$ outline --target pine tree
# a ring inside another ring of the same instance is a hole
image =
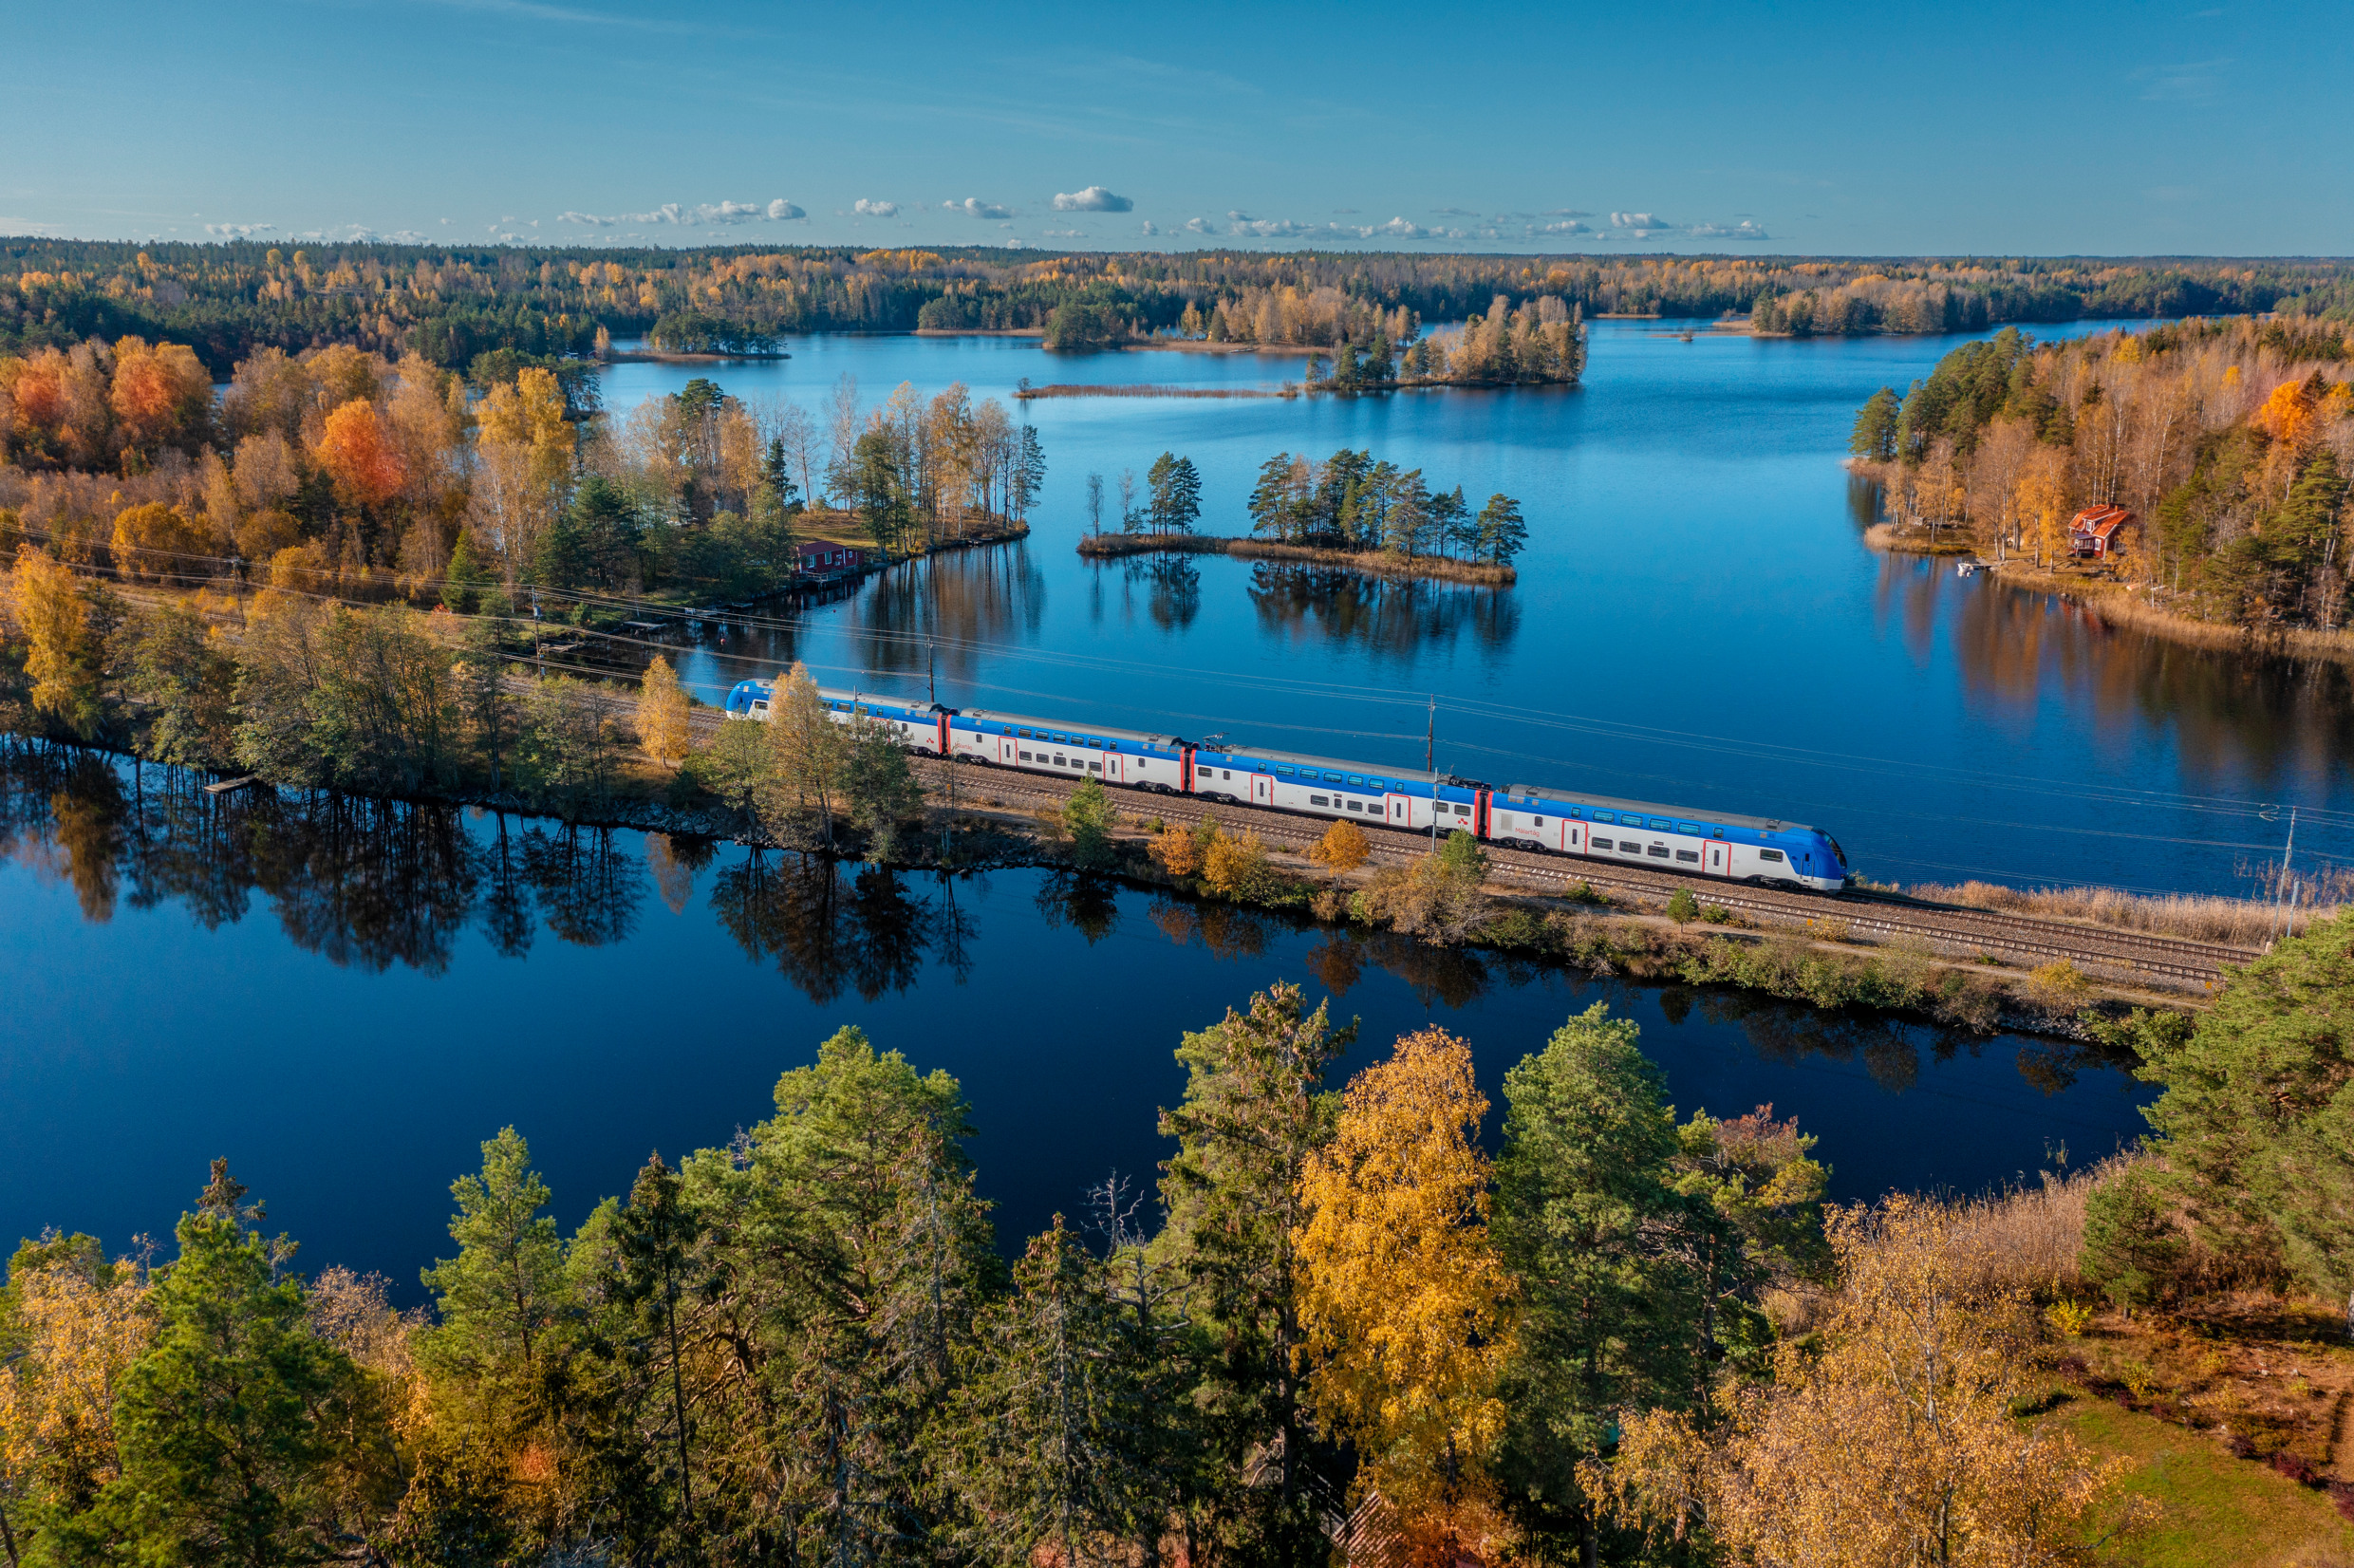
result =
[[[178,1255],[156,1286],[152,1302],[159,1325],[154,1345],[125,1375],[114,1410],[122,1467],[91,1512],[69,1526],[84,1551],[115,1541],[132,1560],[155,1563],[268,1563],[324,1560],[341,1555],[328,1479],[344,1408],[354,1399],[357,1374],[349,1360],[312,1332],[301,1284],[280,1273],[291,1246],[246,1228],[262,1211],[241,1202],[245,1191],[219,1160],[196,1212],[183,1215],[177,1228]]]
[[[531,1166],[528,1143],[510,1127],[483,1145],[481,1172],[459,1178],[450,1188],[459,1209],[449,1223],[449,1234],[459,1245],[458,1255],[422,1271],[422,1281],[435,1292],[439,1323],[423,1340],[426,1355],[445,1366],[494,1381],[529,1380],[545,1353],[544,1339],[554,1330],[568,1301],[562,1249],[553,1220],[544,1213],[551,1192]]]
[[[1690,1224],[1693,1206],[1671,1188],[1677,1133],[1664,1100],[1663,1075],[1639,1051],[1637,1027],[1598,1003],[1557,1031],[1545,1048],[1506,1073],[1504,1143],[1498,1164],[1496,1241],[1524,1293],[1520,1336],[1504,1389],[1511,1418],[1500,1465],[1506,1497],[1531,1535],[1580,1538],[1591,1562],[1599,1521],[1576,1469],[1602,1453],[1620,1407],[1676,1406],[1693,1391],[1702,1300],[1689,1271],[1661,1237]]]
[[[1507,566],[1526,544],[1526,530],[1517,500],[1499,493],[1491,495],[1477,516],[1477,558],[1501,566]]]
[[[1896,457],[1899,401],[1893,388],[1882,387],[1868,399],[1859,412],[1851,437],[1850,450],[1854,455],[1877,461],[1892,461]]]
[[[1056,1215],[1050,1232],[1033,1239],[1014,1273],[1015,1292],[987,1327],[985,1371],[962,1403],[966,1448],[962,1466],[999,1558],[1012,1562],[1034,1562],[1047,1547],[1069,1568],[1131,1561],[1130,1545],[1140,1532],[1158,1530],[1152,1508],[1154,1445],[1146,1403],[1138,1394],[1145,1369],[1136,1365],[1097,1264]]]
[[[629,1357],[666,1415],[663,1455],[654,1480],[659,1494],[668,1494],[674,1555],[692,1561],[699,1550],[689,1410],[685,1392],[686,1318],[704,1278],[700,1218],[685,1200],[678,1175],[655,1152],[640,1171],[615,1231],[618,1298],[635,1313],[636,1330]]]
[[[653,760],[676,768],[691,749],[690,710],[688,699],[667,659],[656,654],[645,671],[635,713],[635,726],[642,750]]]
[[[869,836],[873,859],[888,860],[893,852],[898,830],[905,824],[921,818],[924,811],[923,791],[908,763],[906,753],[894,731],[879,722],[863,721],[847,737],[849,741],[841,771],[842,788],[852,825]]]
[[[1172,1243],[1196,1282],[1207,1332],[1224,1340],[1226,1354],[1201,1398],[1220,1459],[1238,1475],[1251,1451],[1264,1452],[1274,1468],[1274,1484],[1238,1503],[1245,1515],[1235,1521],[1272,1561],[1308,1561],[1323,1551],[1305,1464],[1309,1428],[1297,1368],[1305,1336],[1298,1316],[1298,1268],[1294,1239],[1304,1217],[1299,1183],[1313,1152],[1329,1141],[1337,1106],[1323,1089],[1324,1073],[1354,1038],[1355,1025],[1334,1029],[1326,1003],[1308,1014],[1299,987],[1279,983],[1207,1030],[1186,1035],[1177,1054],[1189,1072],[1181,1107],[1162,1112],[1161,1131],[1178,1140],[1178,1152],[1165,1165],[1162,1189]]]

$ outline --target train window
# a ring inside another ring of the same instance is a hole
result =
[[[1621,852],[1639,856],[1643,852],[1641,845],[1635,841],[1630,840],[1620,840],[1619,847]]]
[[[1026,728],[1021,728],[1014,732],[1021,738],[1032,738],[1032,731]]]
[[[1680,849],[1676,850],[1676,859],[1680,862],[1697,863],[1700,857],[1697,851]]]
[[[1652,830],[1657,831],[1672,831],[1672,823],[1667,819],[1651,818],[1648,822]]]
[[[1472,813],[1468,805],[1458,803],[1453,805],[1453,815],[1467,817]]]
[[[1675,823],[1675,831],[1689,835],[1697,836],[1701,834],[1702,830],[1698,824],[1682,822]]]
[[[1231,770],[1221,770],[1221,775],[1223,779],[1231,779]]]
[[[1097,761],[1091,761],[1086,764],[1090,771],[1099,773],[1102,771],[1102,764]]]
[[[1605,838],[1596,837],[1591,840],[1591,848],[1599,850],[1606,850],[1614,848],[1614,841]]]
[[[1784,859],[1783,852],[1775,849],[1766,849],[1759,850],[1760,859],[1769,862],[1782,863]]]
[[[1531,823],[1533,827],[1541,829],[1544,825],[1544,818],[1541,815],[1531,817]]]
[[[1594,820],[1598,823],[1613,824],[1616,823],[1616,816],[1613,812],[1597,811],[1594,814]]]
[[[1583,819],[1583,809],[1570,808],[1565,812],[1566,816],[1572,819]]]
[[[1307,798],[1311,807],[1329,808],[1330,804],[1330,796],[1319,794],[1312,794]]]
[[[1660,858],[1668,858],[1671,852],[1666,845],[1654,844],[1650,847],[1649,852],[1651,856]]]
[[[1345,802],[1346,809],[1351,812],[1360,812],[1364,809],[1361,803],[1352,797]]]
[[[1034,760],[1032,754],[1027,751],[1021,751],[1018,755],[1020,760],[1027,761]]]
[[[1288,777],[1294,774],[1294,769],[1285,765],[1278,765],[1273,769],[1276,775]]]
[[[1347,783],[1354,785],[1363,785],[1366,781],[1363,775],[1347,775]]]

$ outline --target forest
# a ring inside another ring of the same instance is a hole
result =
[[[1526,544],[1526,529],[1517,501],[1498,492],[1473,513],[1459,484],[1448,492],[1433,491],[1419,469],[1402,471],[1392,462],[1345,449],[1321,461],[1283,452],[1264,461],[1247,505],[1254,533],[1282,542],[1339,550],[1390,551],[1409,558],[1427,555],[1507,567]]]
[[[1032,330],[1072,348],[1164,332],[1224,341],[1325,345],[1409,343],[1415,325],[1467,322],[1503,295],[1516,311],[1549,296],[1583,316],[1752,317],[1763,332],[1936,332],[2029,322],[2270,311],[2344,321],[2354,308],[2354,285],[2340,262],[2289,260],[1621,257],[1239,252],[1038,253],[996,250],[707,249],[415,246],[378,242],[142,244],[16,237],[0,240],[0,354],[131,337],[185,344],[216,379],[265,346],[290,354],[337,345],[461,370],[489,350],[552,358],[594,353],[605,336],[643,335],[672,350],[761,351],[794,331]]]
[[[862,533],[887,557],[1019,523],[1042,481],[1045,462],[1034,430],[958,384],[926,401],[906,385],[873,407],[846,380],[817,410],[779,399],[748,405],[705,378],[619,415],[602,415],[575,379],[526,356],[487,351],[461,376],[411,352],[395,361],[345,344],[290,354],[268,346],[238,362],[219,396],[191,347],[130,338],[0,358],[0,546],[33,541],[68,565],[159,584],[246,583],[364,600],[434,598],[444,576],[513,607],[532,589],[634,594],[659,589],[727,599],[774,588],[791,577],[794,530],[819,523]]]
[[[659,1152],[566,1235],[522,1130],[500,1128],[452,1186],[449,1254],[422,1271],[423,1307],[381,1275],[308,1262],[221,1158],[169,1239],[113,1254],[95,1237],[51,1230],[18,1244],[0,1293],[0,1533],[11,1562],[1244,1564],[1525,1562],[1875,1568],[1893,1562],[2104,1563],[2168,1521],[2069,1408],[2111,1401],[2254,1478],[2276,1514],[2321,1491],[2307,1425],[2265,1416],[2258,1352],[2281,1365],[2304,1353],[2232,1313],[2253,1293],[2298,1324],[2345,1300],[2353,1165],[2328,1131],[2327,1090],[2348,1059],[2331,999],[2354,982],[2354,915],[2339,915],[2256,961],[2197,1019],[2139,1014],[2100,1026],[2161,1089],[2147,1148],[2003,1194],[1830,1204],[1818,1138],[1770,1111],[1679,1117],[1635,1026],[1596,1004],[1505,1073],[1500,1108],[1476,1087],[1469,1042],[1428,1027],[1358,1057],[1357,1029],[1281,982],[1181,1036],[1184,1093],[1158,1120],[1169,1154],[1149,1185],[1111,1172],[1035,1237],[1003,1242],[966,1147],[976,1129],[959,1084],[846,1026],[776,1081],[773,1114],[721,1148]],[[2114,1339],[2164,1364],[2099,1360]]]
[[[1908,526],[1970,541],[1983,554],[2051,568],[2069,561],[2068,521],[2083,507],[2119,505],[2134,513],[2100,569],[2140,600],[2178,617],[2266,631],[2337,631],[2345,621],[2348,478],[2354,475],[2354,388],[2348,383],[2349,332],[2336,323],[2280,318],[2190,322],[2045,345],[2012,329],[1955,350],[1906,392],[1883,387],[1860,410],[1852,441],[1857,471],[1880,486],[1885,513]]]

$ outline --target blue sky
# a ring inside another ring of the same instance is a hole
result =
[[[2354,31],[2340,6],[1854,5],[1436,8],[1371,0],[1354,6],[658,6],[625,0],[233,0],[227,5],[11,7],[0,66],[0,232],[136,238],[412,236],[437,241],[916,244],[1880,253],[2354,254],[2354,140],[2345,112]]]

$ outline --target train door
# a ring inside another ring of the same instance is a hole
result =
[[[1125,782],[1122,769],[1123,759],[1121,754],[1107,752],[1102,758],[1104,782],[1116,784]]]
[[[999,737],[999,759],[1002,764],[1019,766],[1019,751],[1017,737],[1009,734],[1001,734]]]
[[[1566,852],[1579,853],[1583,852],[1583,824],[1567,818],[1560,818],[1560,848]]]
[[[1728,845],[1723,841],[1710,840],[1703,843],[1704,869],[1707,874],[1717,876],[1728,876]]]
[[[1249,775],[1249,800],[1252,805],[1273,806],[1273,776],[1261,774]]]
[[[1411,827],[1411,797],[1399,794],[1388,794],[1387,799],[1387,819],[1390,826],[1400,828]]]

